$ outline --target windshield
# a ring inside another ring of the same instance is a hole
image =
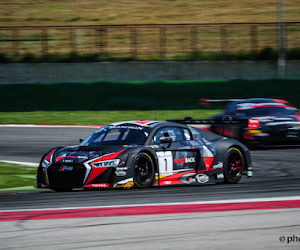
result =
[[[113,145],[129,145],[127,144],[143,145],[148,135],[143,126],[121,125],[108,125],[96,131],[92,134],[83,140],[79,145],[82,146],[92,146]]]

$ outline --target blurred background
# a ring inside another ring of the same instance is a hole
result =
[[[288,59],[300,59],[300,26],[299,19],[300,9],[298,0],[269,0],[265,1],[255,0],[147,0],[141,1],[137,0],[95,1],[78,0],[74,1],[68,0],[0,0],[0,62],[63,62],[117,60],[241,60],[249,59],[260,60],[277,59],[278,37],[278,20],[283,20],[278,14],[278,10],[285,19],[284,34],[286,54]]]
[[[297,94],[299,89],[300,67],[300,10],[298,0],[188,0],[117,0],[111,1],[97,0],[0,0],[0,111],[18,111],[55,110],[59,111],[82,110],[130,110],[199,109],[198,98],[227,98],[278,97],[286,99],[296,106],[300,106]]]

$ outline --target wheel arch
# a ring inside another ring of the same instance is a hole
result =
[[[151,152],[153,151],[151,150],[152,151],[145,149],[142,150],[138,153],[144,153],[148,154],[152,161],[154,165],[154,171],[157,172],[158,172],[158,163],[157,158],[155,152]]]
[[[217,144],[217,149],[219,156],[223,159],[224,163],[226,160],[226,156],[225,158],[226,153],[229,149],[233,147],[238,149],[242,154],[244,162],[244,172],[245,176],[246,174],[250,165],[251,167],[251,158],[249,149],[243,144],[233,139],[226,139],[228,140],[223,140],[216,142]]]
[[[246,154],[244,150],[240,145],[235,144],[230,146],[229,146],[227,150],[228,150],[233,147],[237,148],[242,154],[244,162],[244,169],[242,170],[246,171],[244,173],[248,170],[248,160]]]

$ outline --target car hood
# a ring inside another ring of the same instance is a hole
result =
[[[56,152],[55,153],[53,157],[53,163],[60,164],[79,164],[90,160],[96,158],[109,154],[120,152],[120,153],[116,155],[121,156],[129,147],[133,147],[135,146],[131,146],[125,145],[127,146],[116,146],[96,147],[74,146],[66,147],[61,149]]]

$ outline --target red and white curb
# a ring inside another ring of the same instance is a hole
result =
[[[21,210],[8,210],[0,211],[0,221],[32,220],[53,219],[79,218],[90,217],[122,216],[145,215],[173,214],[190,213],[213,212],[244,210],[255,210],[278,209],[283,209],[300,208],[300,196],[295,197],[274,198],[258,199],[249,199],[227,200],[200,202],[180,203],[149,204],[137,205],[108,206],[90,207],[65,208],[53,209],[43,209]]]

